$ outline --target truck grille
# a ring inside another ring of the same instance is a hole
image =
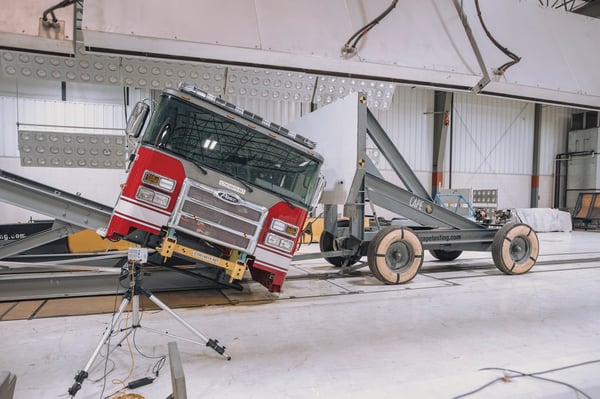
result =
[[[217,189],[186,179],[182,189],[182,194],[176,206],[174,214],[170,221],[169,226],[194,236],[202,238],[212,242],[241,250],[253,254],[257,242],[259,233],[267,213],[267,208],[243,200],[238,195],[227,190]]]

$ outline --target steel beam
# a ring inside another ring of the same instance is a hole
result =
[[[448,131],[450,126],[452,110],[452,105],[453,93],[448,92],[436,91],[434,95],[433,142],[432,187],[432,198],[437,194],[443,182],[443,169]]]
[[[127,281],[119,283],[120,268],[113,267],[109,268],[103,267],[92,268],[86,267],[72,266],[72,271],[68,271],[66,266],[57,266],[56,272],[48,271],[49,265],[38,266],[37,264],[32,264],[30,269],[41,268],[42,272],[19,273],[16,269],[14,274],[1,273],[0,278],[0,301],[9,301],[33,299],[41,299],[75,297],[82,296],[121,294],[128,288]],[[192,279],[187,275],[175,271],[159,270],[153,270],[150,276],[144,276],[144,286],[153,291],[165,291],[205,289],[219,287],[219,285],[211,281],[202,279]],[[1,262],[0,267],[5,266]]]
[[[371,112],[367,111],[367,133],[377,147],[409,191],[429,201],[433,200],[418,178],[404,159],[394,144]]]
[[[60,221],[55,221],[50,229],[34,234],[22,239],[16,240],[0,247],[0,260],[10,256],[18,254],[28,250],[48,243],[67,236],[83,229]]]
[[[533,155],[532,168],[531,185],[530,208],[537,208],[539,199],[539,183],[540,161],[541,128],[542,108],[541,104],[537,103],[536,102],[534,110],[534,130]]]
[[[415,194],[394,185],[382,179],[366,173],[365,178],[365,185],[369,198],[373,203],[407,218],[422,225],[430,227],[442,227],[460,229],[474,229],[484,230],[486,227],[455,213],[436,204],[431,199],[419,197]]]
[[[57,189],[10,173],[0,169],[0,200],[15,206],[40,213],[74,226],[95,230],[108,225],[112,212],[112,208],[102,204]]]

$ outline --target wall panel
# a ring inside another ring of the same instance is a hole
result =
[[[532,164],[534,107],[531,103],[460,93],[455,95],[453,114],[453,141],[454,153],[452,169],[457,172],[464,172],[494,174],[530,174]]]
[[[568,108],[552,106],[543,106],[542,111],[542,124],[540,150],[540,175],[554,175],[554,159],[558,153],[566,152],[566,139],[568,130],[570,126],[570,121],[573,110]]]
[[[452,171],[452,176],[446,176],[445,187],[449,186],[451,177],[453,188],[498,189],[498,206],[502,208],[511,207],[529,207],[530,184],[533,156],[534,105],[531,103],[470,94],[459,93],[454,96],[452,127],[452,163],[450,167],[450,146],[446,147],[446,153],[444,171]]]
[[[375,116],[408,163],[415,172],[431,172],[432,164],[433,129],[433,112],[434,91],[420,88],[413,88],[406,86],[397,86],[390,109],[386,111],[378,110],[374,112]],[[388,163],[382,160],[379,166],[381,170],[390,170]],[[422,182],[425,186],[428,182]]]
[[[270,121],[282,125],[286,125],[291,121],[297,119],[301,116],[302,108],[302,104],[290,101],[285,101],[263,100],[258,98],[254,98],[235,96],[229,96],[225,98],[225,100],[233,103]]]

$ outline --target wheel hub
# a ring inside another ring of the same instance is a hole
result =
[[[530,257],[531,249],[528,242],[524,237],[518,236],[513,239],[511,243],[510,250],[511,259],[517,263],[521,263]]]
[[[388,264],[391,269],[396,271],[403,268],[413,262],[412,261],[410,255],[410,250],[404,242],[396,242],[391,244],[386,254],[386,259]]]

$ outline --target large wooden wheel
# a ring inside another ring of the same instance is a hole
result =
[[[446,250],[437,249],[433,250],[429,250],[430,254],[437,259],[443,261],[449,261],[453,260],[457,258],[461,255],[463,251],[461,250]]]
[[[421,242],[419,238],[411,229],[402,227],[395,227],[391,226],[380,230],[369,244],[367,257],[369,267],[375,277],[386,284],[400,284],[405,283],[413,279],[418,272],[423,262],[423,250]]]
[[[539,243],[537,235],[531,227],[525,224],[519,223],[508,223],[501,228],[495,235],[492,245],[492,256],[496,267],[504,273],[512,275],[527,273],[533,267],[537,260],[539,252]]]
[[[329,232],[324,230],[321,234],[319,241],[319,247],[321,252],[335,251],[340,249],[337,244],[337,237]],[[334,266],[338,267],[345,266],[349,266],[354,264],[360,260],[361,256],[356,254],[351,256],[340,256],[326,257],[325,260]],[[337,227],[349,227],[349,220],[345,219],[337,220]]]

